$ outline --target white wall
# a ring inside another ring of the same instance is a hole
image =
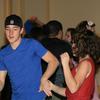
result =
[[[100,6],[100,0],[50,0],[50,19],[56,19],[60,20],[63,24],[64,25],[64,29],[68,28],[69,27],[73,27],[77,25],[77,23],[81,21],[82,20],[91,20],[95,22],[96,24],[96,29],[97,33],[100,33],[100,27],[99,29],[100,24],[100,20],[99,22],[100,16],[100,12],[99,14]]]

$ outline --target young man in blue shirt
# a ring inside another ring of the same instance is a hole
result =
[[[5,33],[6,37],[9,42],[9,45],[0,51],[0,90],[1,92],[4,86],[6,75],[8,73],[12,87],[12,100],[43,100],[45,97],[45,92],[48,96],[52,94],[51,93],[49,89],[48,78],[53,74],[57,67],[58,63],[57,59],[46,49],[38,42],[36,40],[30,39],[26,39],[21,37],[21,36],[23,32],[23,24],[22,20],[19,16],[15,15],[11,15],[5,18]],[[45,72],[42,77],[41,60],[41,59],[45,60],[48,64],[47,70]]]

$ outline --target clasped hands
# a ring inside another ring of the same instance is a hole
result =
[[[40,88],[39,92],[44,91],[47,96],[52,96],[52,91],[51,93],[52,87],[52,83],[48,80],[41,80]]]

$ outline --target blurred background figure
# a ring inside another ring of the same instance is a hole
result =
[[[25,21],[24,26],[25,32],[26,34],[30,34],[32,29],[36,27],[41,27],[45,24],[41,22],[43,21],[41,21],[35,16],[31,16],[30,18]]]
[[[72,61],[74,65],[75,66],[78,62],[77,52],[77,48],[75,42],[74,43],[74,38],[77,33],[75,28],[71,27],[69,29],[68,27],[63,38],[64,40],[70,44],[72,49],[73,55],[73,61]]]
[[[73,42],[73,37],[76,33],[76,32],[75,28],[68,28],[66,31],[64,36],[63,39],[68,42],[71,43]]]
[[[24,24],[24,28],[25,32],[24,37],[27,38],[32,38],[40,41],[47,35],[45,34],[44,33],[44,29],[43,28],[45,24],[40,21],[36,16],[32,16],[32,17],[29,18],[31,19],[26,20]]]
[[[84,20],[78,23],[76,27],[76,30],[78,33],[87,33],[88,32],[89,35],[94,35],[94,33],[96,33],[96,31],[95,31],[95,26],[96,26],[94,22],[91,21]],[[89,32],[88,31],[89,31]]]
[[[25,34],[24,37],[27,38],[32,38],[37,40],[41,42],[41,40],[47,36],[44,32],[43,28],[41,27],[34,27],[36,28],[32,28],[30,32],[30,34]]]
[[[91,21],[87,21],[87,26],[86,24],[87,30],[89,30],[95,33],[95,23]]]

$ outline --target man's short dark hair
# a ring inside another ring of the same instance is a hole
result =
[[[46,33],[49,35],[57,35],[60,30],[62,31],[63,30],[62,25],[59,21],[55,20],[51,20],[53,21],[50,21],[46,24],[44,28]]]

